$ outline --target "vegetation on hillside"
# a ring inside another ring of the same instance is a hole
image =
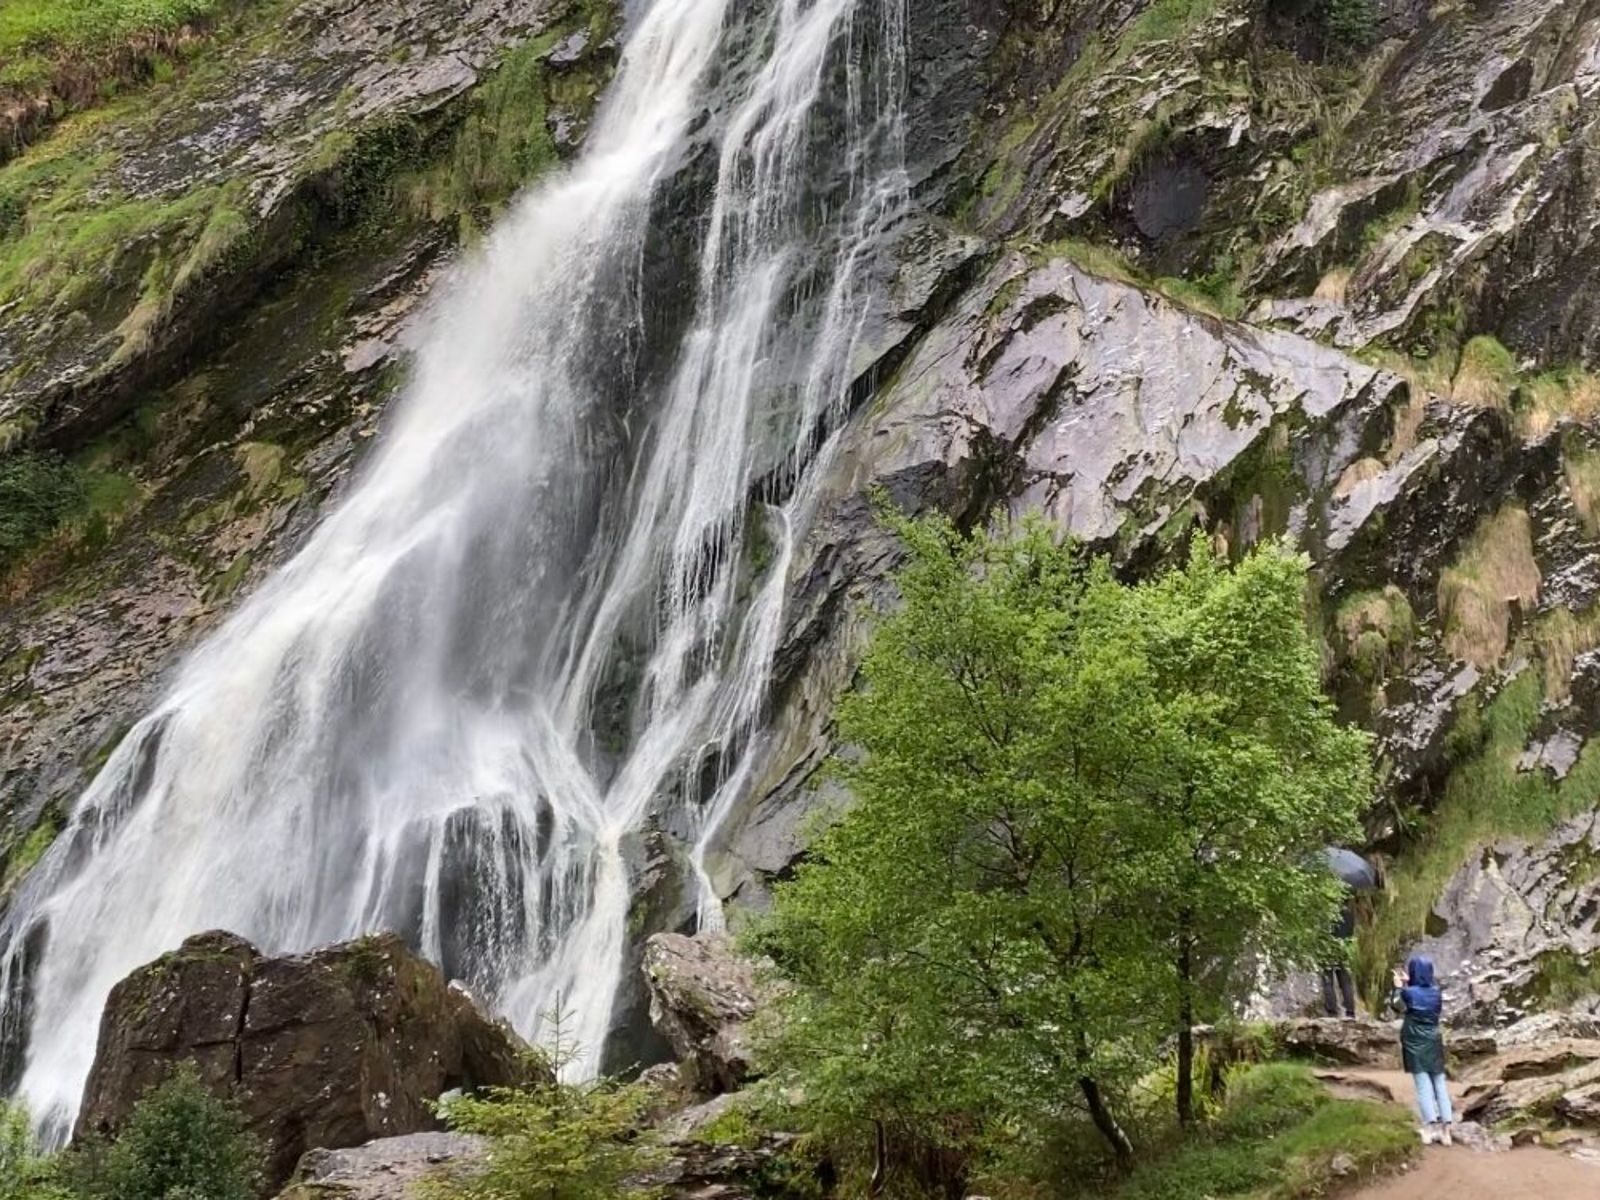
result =
[[[1344,1183],[1397,1169],[1416,1153],[1416,1137],[1411,1116],[1398,1106],[1334,1099],[1305,1066],[1273,1063],[1247,1068],[1232,1078],[1226,1100],[1212,1122],[1197,1136],[1136,1168],[1128,1178],[1106,1190],[1113,1200],[1175,1200],[1180,1197],[1248,1197],[1252,1200],[1295,1200],[1328,1194],[1339,1180]]]
[[[73,61],[108,56],[136,41],[173,33],[188,24],[214,15],[226,0],[8,0],[0,9],[0,85],[21,88],[48,87],[56,73]]]
[[[261,1182],[261,1155],[255,1139],[245,1132],[236,1107],[216,1097],[204,1086],[193,1064],[183,1064],[136,1103],[126,1123],[114,1140],[80,1139],[68,1152],[46,1156],[34,1142],[25,1110],[13,1101],[0,1109],[0,1200],[256,1200]]]
[[[1255,963],[1312,962],[1325,955],[1340,888],[1323,864],[1322,847],[1351,837],[1371,787],[1366,736],[1338,726],[1318,683],[1318,656],[1305,622],[1306,563],[1275,545],[1228,569],[1196,538],[1184,568],[1134,587],[1038,526],[964,537],[946,522],[891,519],[910,556],[898,579],[905,604],[876,629],[857,690],[839,708],[841,740],[857,752],[841,769],[857,802],[820,835],[795,880],[777,888],[775,912],[750,935],[790,983],[765,1049],[777,1078],[797,1082],[816,1133],[846,1144],[876,1130],[874,1156],[916,1165],[930,1183],[964,1183],[1002,1144],[1092,1128],[1125,1167],[1135,1159],[1140,1097],[1172,1047],[1170,1105],[1184,1126],[1201,1119],[1193,1026],[1223,1019],[1254,984]]]

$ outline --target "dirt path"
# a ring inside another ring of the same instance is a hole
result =
[[[1547,1149],[1528,1148],[1502,1153],[1484,1153],[1458,1147],[1433,1147],[1426,1150],[1418,1166],[1398,1176],[1355,1193],[1349,1200],[1593,1200],[1600,1195],[1600,1167]]]
[[[1579,1160],[1549,1149],[1525,1148],[1503,1153],[1487,1153],[1460,1147],[1429,1147],[1414,1169],[1355,1193],[1349,1200],[1600,1200],[1600,1164]],[[1409,1107],[1414,1092],[1409,1077],[1399,1070],[1343,1069],[1328,1081],[1331,1091],[1351,1098],[1382,1099],[1385,1095]]]

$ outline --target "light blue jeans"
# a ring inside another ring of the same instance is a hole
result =
[[[1453,1122],[1453,1114],[1446,1076],[1442,1074],[1419,1073],[1413,1075],[1421,1119],[1424,1124],[1449,1123]]]

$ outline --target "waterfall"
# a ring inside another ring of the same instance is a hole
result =
[[[0,982],[6,1037],[23,1053],[19,1091],[57,1139],[78,1107],[106,994],[121,977],[202,929],[229,928],[278,953],[394,928],[533,1038],[559,999],[588,1053],[573,1069],[595,1072],[627,959],[630,880],[625,843],[652,823],[682,837],[698,870],[704,837],[737,801],[758,749],[790,558],[841,416],[868,314],[874,249],[903,207],[904,0],[658,0],[634,14],[618,70],[582,156],[524,197],[443,289],[385,434],[345,496],[296,554],[180,666],[159,704],[122,741],[0,923]]]

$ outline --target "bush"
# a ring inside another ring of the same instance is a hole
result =
[[[1377,38],[1379,16],[1375,0],[1324,0],[1319,13],[1328,51],[1335,56],[1348,56],[1369,48]]]
[[[650,1095],[648,1087],[603,1081],[586,1085],[552,1082],[525,1089],[494,1089],[483,1096],[465,1096],[442,1103],[440,1113],[454,1129],[488,1138],[493,1145],[486,1165],[475,1169],[449,1171],[427,1182],[420,1193],[429,1200],[610,1200],[622,1193],[624,1181],[649,1167],[652,1157],[648,1146],[636,1136]]]
[[[262,1179],[260,1150],[257,1141],[245,1131],[237,1108],[207,1091],[193,1064],[184,1064],[136,1104],[126,1126],[112,1144],[86,1147],[74,1152],[76,1190],[96,1200],[255,1200]]]
[[[57,459],[34,453],[23,453],[0,460],[0,569],[5,566],[52,531],[84,499],[81,481],[69,466]]]
[[[0,1102],[0,1200],[69,1200],[69,1195],[56,1179],[55,1162],[41,1152],[34,1139],[28,1114],[25,1108],[14,1102]]]

